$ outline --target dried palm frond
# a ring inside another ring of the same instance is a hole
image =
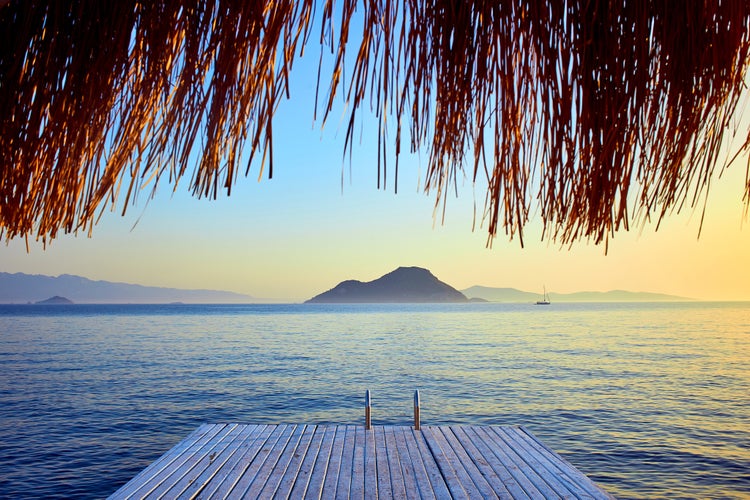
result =
[[[441,200],[464,167],[488,179],[486,210],[490,238],[503,226],[508,235],[521,237],[531,209],[538,202],[547,237],[566,243],[586,237],[598,243],[634,220],[658,219],[685,204],[695,205],[708,189],[726,130],[735,117],[750,55],[750,4],[745,0],[708,0],[688,2],[577,0],[548,1],[344,0],[186,1],[0,1],[0,237],[36,236],[46,242],[61,231],[91,230],[102,209],[120,202],[124,211],[140,190],[166,177],[173,185],[190,172],[190,187],[197,196],[215,197],[224,189],[228,195],[238,176],[256,162],[273,174],[272,117],[281,99],[287,98],[293,64],[311,40],[335,54],[327,95],[321,95],[322,124],[342,91],[350,112],[344,148],[351,144],[358,111],[369,104],[380,123],[379,178],[387,179],[387,159],[395,157],[396,178],[403,133],[408,133],[411,150],[429,149],[426,185]],[[395,151],[389,154],[387,137],[395,137]],[[750,148],[750,133],[741,150]]]

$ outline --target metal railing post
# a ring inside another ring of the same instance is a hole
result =
[[[420,430],[420,399],[419,390],[415,390],[414,397],[414,430]]]
[[[365,395],[365,430],[371,430],[371,400],[370,391],[368,388]]]

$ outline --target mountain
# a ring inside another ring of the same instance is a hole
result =
[[[69,305],[74,303],[65,297],[58,296],[54,296],[44,300],[36,302],[37,305]]]
[[[536,294],[512,288],[497,288],[482,286],[473,286],[462,291],[467,297],[476,298],[481,298],[491,302],[533,302],[541,298],[541,294]]]
[[[335,287],[308,300],[307,303],[428,303],[467,302],[466,296],[457,290],[437,279],[429,270],[417,267],[399,267],[399,268],[373,281],[365,282],[354,280],[343,281]]]
[[[255,301],[251,296],[231,292],[210,290],[190,290],[156,287],[149,287],[140,285],[103,281],[95,281],[79,276],[63,274],[57,277],[19,273],[0,273],[0,303],[35,303],[48,297],[63,296],[76,303],[170,303],[174,302],[195,303],[247,303]]]
[[[673,301],[689,301],[694,299],[678,296],[660,293],[644,292],[635,292],[620,290],[613,290],[606,292],[580,292],[565,294],[550,294],[551,300],[578,302],[650,302]]]
[[[580,292],[564,294],[554,293],[548,294],[551,302],[648,302],[671,301],[688,301],[694,299],[672,295],[647,292],[634,292],[619,290],[614,290],[606,292]],[[508,302],[531,303],[542,298],[540,293],[527,292],[511,288],[497,288],[481,286],[473,286],[461,291],[468,297],[482,298],[491,302]]]

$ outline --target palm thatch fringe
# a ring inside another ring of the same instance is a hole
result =
[[[292,0],[74,1],[2,0],[0,6],[0,239],[34,236],[46,242],[61,231],[91,230],[102,210],[120,203],[124,211],[143,187],[155,187],[165,176],[174,186],[189,173],[191,189],[196,196],[216,197],[221,190],[229,194],[240,172],[246,175],[254,162],[273,173],[273,116],[280,100],[288,97],[290,72],[310,40],[335,56],[331,74],[319,73],[320,121],[323,125],[337,95],[343,93],[350,113],[344,148],[351,144],[358,111],[369,105],[380,123],[380,177],[387,178],[387,158],[396,157],[396,178],[403,137],[408,137],[410,150],[429,150],[426,185],[440,203],[463,168],[488,180],[485,218],[491,239],[502,225],[508,235],[522,239],[531,208],[538,202],[547,237],[565,244],[583,238],[602,243],[617,230],[701,202],[719,162],[720,147],[737,113],[750,58],[750,3],[746,0],[655,2],[648,0],[516,0],[498,1]],[[736,153],[748,151],[750,134]]]

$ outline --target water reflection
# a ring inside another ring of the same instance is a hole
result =
[[[412,390],[421,389],[423,423],[523,424],[611,492],[620,497],[742,497],[750,494],[749,374],[747,364],[750,344],[748,304],[562,305],[543,309],[522,305],[474,304],[458,306],[78,306],[46,309],[0,306],[0,430],[7,438],[0,451],[0,469],[10,472],[0,482],[0,497],[32,492],[42,496],[100,497],[111,492],[202,422],[238,421],[252,423],[302,422],[321,423],[361,422],[364,390],[373,391],[373,424],[399,424],[411,421]]]

